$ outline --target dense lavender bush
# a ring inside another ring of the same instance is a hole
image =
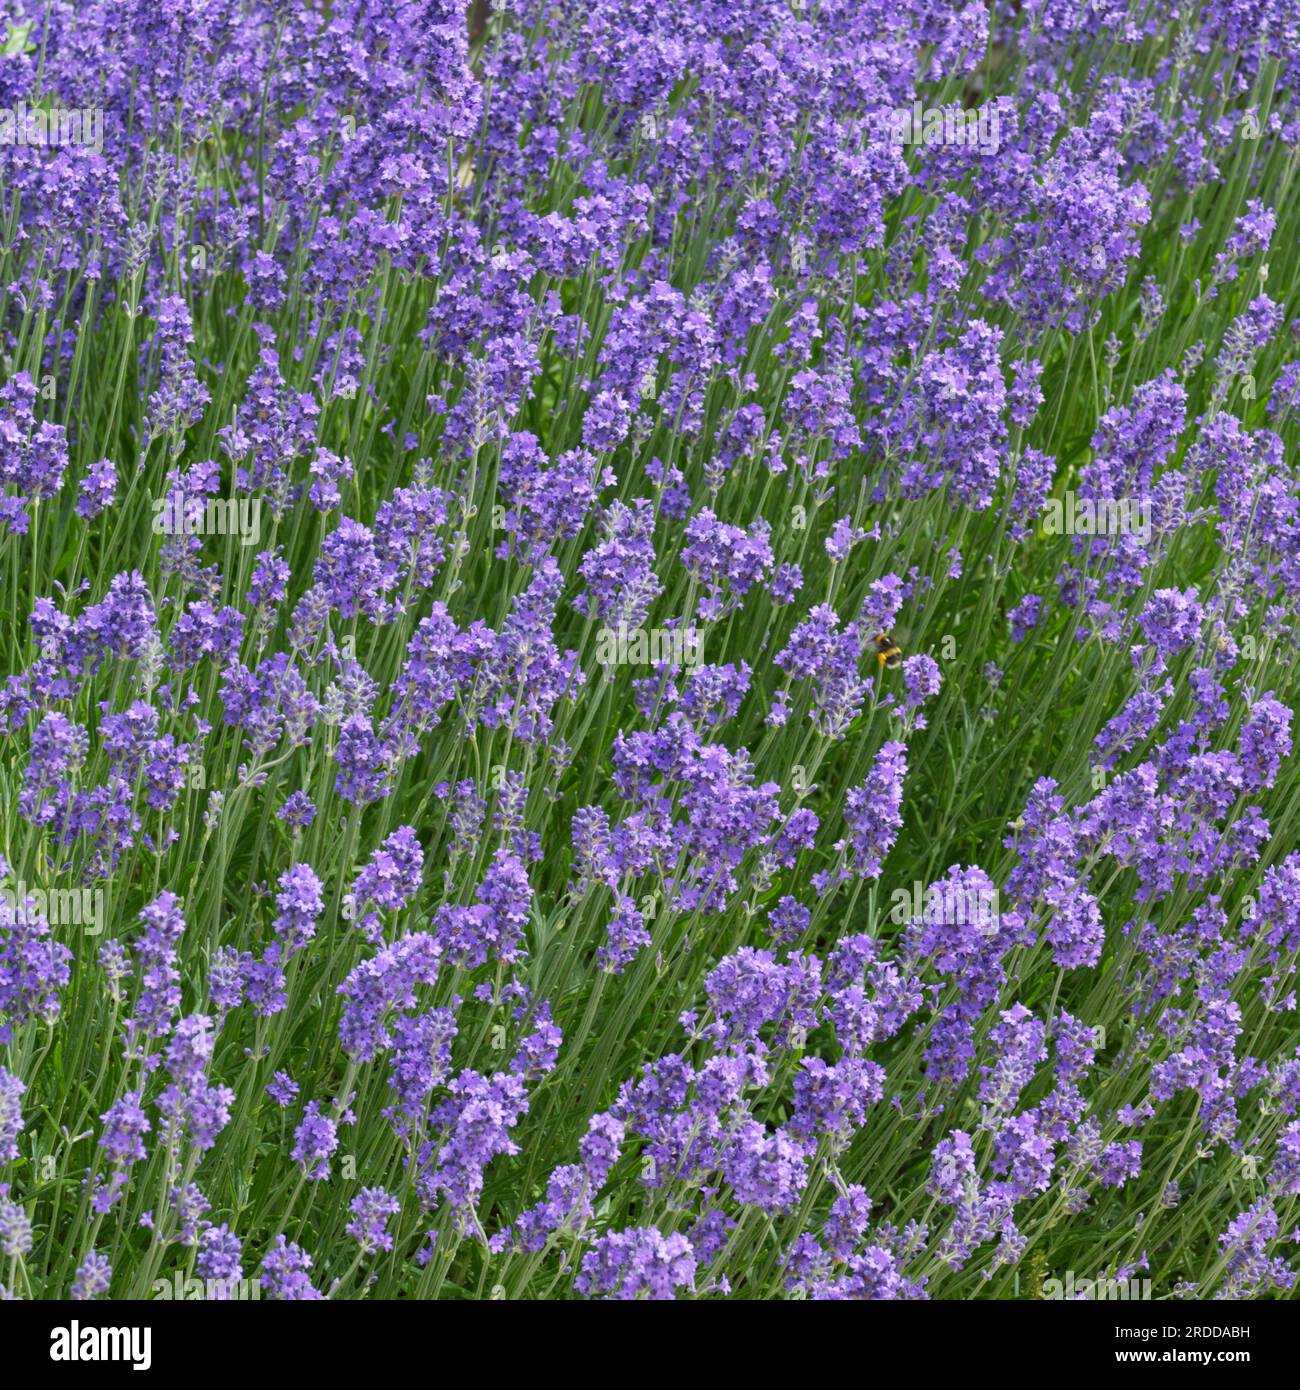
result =
[[[1077,1280],[1148,1280],[1161,1298],[1286,1297],[1300,1268],[1300,778],[1292,748],[1300,626],[1299,8],[1295,1],[989,0],[519,0],[467,13],[463,0],[12,0],[0,56],[0,644],[0,1295],[22,1299],[164,1297],[196,1280],[210,1299],[1051,1298]]]

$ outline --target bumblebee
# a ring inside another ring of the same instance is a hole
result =
[[[902,650],[893,637],[886,633],[878,633],[873,641],[878,662],[882,668],[894,669],[901,665],[902,659]]]

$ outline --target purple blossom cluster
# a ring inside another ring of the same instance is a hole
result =
[[[1300,1052],[1294,1041],[1300,926],[1300,838],[1293,728],[1300,621],[1300,333],[1288,184],[1300,133],[1295,7],[1214,0],[1177,14],[1110,3],[702,0],[470,6],[454,0],[16,3],[0,62],[0,104],[97,111],[103,140],[1,144],[0,545],[6,564],[0,708],[0,1247],[15,1286],[44,1297],[141,1297],[173,1274],[280,1299],[485,1297],[918,1299],[996,1295],[1059,1250],[1106,1251],[1108,1279],[1161,1263],[1171,1292],[1237,1300],[1292,1291],[1300,1232]]]

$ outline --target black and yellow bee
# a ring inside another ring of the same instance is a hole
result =
[[[874,640],[875,649],[878,662],[883,668],[894,669],[901,665],[902,659],[902,649],[891,635],[886,633],[878,633]]]

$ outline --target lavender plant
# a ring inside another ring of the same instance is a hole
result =
[[[0,65],[0,1295],[24,1299],[169,1297],[195,1280],[214,1299],[950,1299],[1051,1297],[1052,1281],[1148,1279],[1157,1298],[1286,1298],[1300,1269],[1300,783],[1291,726],[1300,687],[1300,301],[1300,9],[1294,0],[1015,0],[516,0],[467,13],[463,0],[9,0]]]

